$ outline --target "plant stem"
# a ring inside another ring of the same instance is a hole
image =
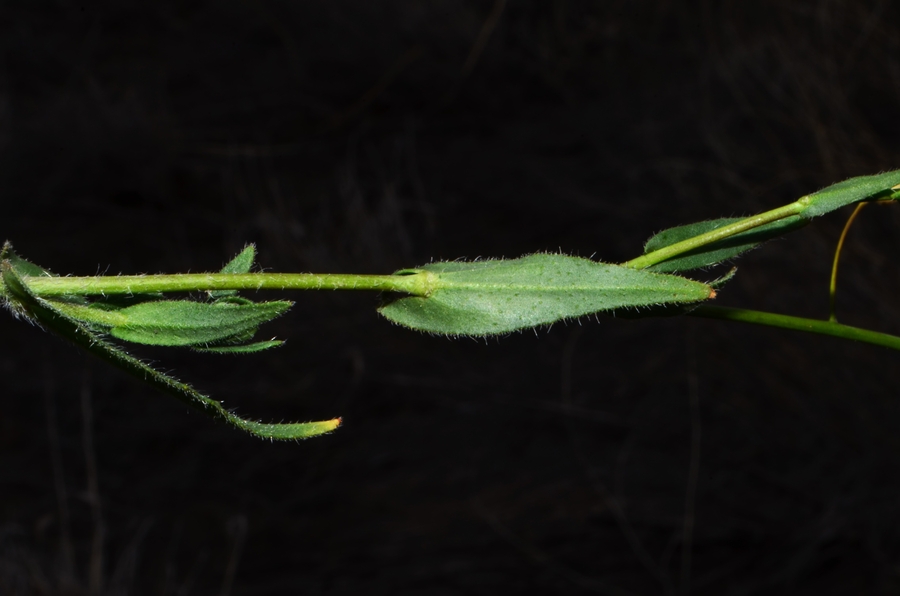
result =
[[[692,316],[742,322],[833,336],[845,339],[859,341],[900,351],[900,337],[841,324],[833,321],[826,321],[745,309],[716,306],[702,305],[688,313]]]
[[[803,197],[793,203],[759,214],[670,245],[623,263],[624,266],[639,269],[646,268],[708,244],[719,241],[742,232],[801,213],[809,204],[809,197]]]
[[[844,226],[837,245],[834,256],[829,289],[829,321],[837,322],[836,313],[836,289],[839,260],[846,237],[853,222],[861,210],[867,203],[862,202],[857,205]]]
[[[434,274],[423,271],[400,275],[314,274],[309,273],[295,274],[269,273],[235,274],[210,273],[190,274],[87,277],[24,277],[23,280],[34,294],[43,297],[67,295],[100,295],[227,290],[260,290],[265,289],[288,290],[370,290],[400,292],[418,296],[426,296],[431,292]]]

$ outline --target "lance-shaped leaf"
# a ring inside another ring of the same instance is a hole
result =
[[[117,338],[138,343],[174,346],[207,344],[253,330],[261,324],[276,318],[288,310],[294,303],[287,301],[275,301],[242,305],[227,303],[208,304],[188,301],[163,301],[140,304],[117,312],[127,317],[126,324],[112,327],[109,334]]]
[[[117,311],[144,302],[165,300],[165,294],[157,292],[151,293],[115,294],[103,296],[102,300],[97,300],[89,303],[84,297],[79,297],[84,301],[79,303],[89,305],[91,308],[96,309],[110,311]],[[56,301],[67,298],[69,296],[53,296],[51,300]],[[70,302],[73,300],[65,300]]]
[[[687,304],[667,304],[653,305],[639,309],[633,310],[619,310],[612,313],[616,318],[633,319],[671,317],[684,315],[697,309],[703,303],[689,303]],[[719,278],[707,282],[710,287],[717,291],[720,289],[735,276],[738,268],[734,267]]]
[[[106,329],[111,336],[136,343],[163,346],[202,346],[220,341],[252,334],[259,325],[273,319],[287,311],[294,303],[286,301],[240,304],[227,302],[207,303],[188,301],[173,301],[164,300],[143,303],[112,311],[79,305],[54,302],[55,307],[71,317],[87,324]]]
[[[19,256],[13,251],[10,243],[6,242],[0,255],[1,258],[9,261],[12,267],[14,267],[20,276],[41,277],[56,277],[57,275]]]
[[[232,353],[237,354],[258,352],[283,345],[284,341],[274,339],[260,342],[250,343],[257,332],[257,328],[252,328],[240,334],[222,339],[218,341],[200,346],[190,346],[193,351],[215,353]],[[224,300],[236,300],[236,297],[228,297]],[[246,304],[254,304],[247,300]]]
[[[380,313],[396,323],[419,330],[440,334],[481,336],[504,333],[613,309],[665,304],[698,302],[714,297],[715,292],[709,285],[679,277],[596,262],[581,258],[555,254],[535,254],[517,259],[470,262],[441,262],[397,273],[407,274],[425,271],[431,274],[430,291],[426,297],[414,296],[395,297],[379,309]]]
[[[760,243],[807,225],[808,220],[798,216],[791,216],[703,246],[647,268],[649,270],[659,272],[672,272],[687,271],[711,266],[736,257],[743,253],[757,247]],[[650,238],[644,246],[644,255],[665,247],[736,222],[743,218],[721,218],[671,228],[658,233]]]
[[[242,274],[250,272],[256,256],[255,244],[247,244],[244,249],[221,269],[220,273]],[[237,295],[237,290],[216,290],[208,292],[211,298],[218,298]]]
[[[273,340],[250,343],[258,329],[254,327],[234,336],[226,338],[204,346],[191,346],[194,351],[216,353],[251,353],[265,350],[282,345],[284,342],[280,340]],[[237,296],[235,292],[216,298],[215,303],[226,303],[242,305],[251,305],[256,303],[248,299]]]
[[[0,261],[4,260],[10,262],[11,267],[15,267],[21,276],[42,277],[56,277],[56,275],[18,256],[13,250],[10,241],[5,241],[0,252]],[[9,301],[9,292],[4,283],[0,285],[0,298],[4,299],[7,307],[17,314],[25,314],[17,310],[17,304],[13,301]]]
[[[805,218],[810,219],[863,200],[882,197],[897,199],[896,193],[892,192],[900,183],[900,169],[875,175],[855,177],[830,186],[804,197],[808,202],[808,206],[799,214]]]
[[[259,342],[205,347],[193,347],[194,350],[200,352],[231,354],[240,354],[257,352],[281,346],[284,342],[280,340],[268,340]]]
[[[32,294],[7,257],[12,252],[7,245],[3,251],[0,263],[0,277],[6,298],[14,309],[59,335],[154,387],[172,395],[186,404],[215,418],[224,421],[260,438],[275,440],[298,440],[330,432],[340,426],[341,418],[316,422],[268,424],[241,418],[228,411],[217,401],[199,392],[188,384],[179,381],[153,368],[106,341],[85,324],[57,309],[55,304]]]

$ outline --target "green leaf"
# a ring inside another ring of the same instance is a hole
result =
[[[279,340],[270,340],[247,344],[233,345],[227,345],[208,347],[194,347],[193,349],[198,352],[219,353],[229,353],[240,354],[257,352],[280,346],[285,342]]]
[[[803,198],[808,201],[808,206],[799,214],[804,218],[808,219],[825,214],[850,204],[864,200],[877,197],[894,198],[895,193],[890,192],[900,184],[900,169],[875,175],[855,177],[825,188]]]
[[[249,299],[245,298],[235,295],[227,295],[216,299],[215,302],[218,303],[224,303],[240,305],[248,305],[255,304],[255,302]]]
[[[217,419],[228,423],[258,437],[271,440],[294,440],[303,439],[333,431],[342,423],[340,418],[316,422],[271,424],[241,418],[228,411],[217,401],[199,392],[188,384],[179,381],[153,368],[106,341],[88,326],[56,308],[54,304],[32,294],[13,265],[10,258],[11,248],[6,245],[0,255],[0,280],[14,311],[23,314],[61,336],[146,383],[177,398],[184,403]]]
[[[716,279],[712,280],[708,282],[711,287],[718,291],[720,289],[728,282],[735,277],[737,271],[737,267],[732,267],[728,272]]]
[[[741,254],[756,247],[761,243],[806,225],[809,221],[799,216],[791,216],[706,245],[648,267],[647,270],[666,273],[692,270],[711,266],[736,257]],[[721,218],[671,228],[658,233],[648,240],[644,248],[644,255],[665,247],[742,220],[744,218]]]
[[[20,276],[31,276],[33,277],[40,276],[52,277],[56,275],[18,256],[13,250],[12,244],[8,241],[5,241],[0,252],[0,261],[4,260],[10,262],[11,266],[16,268]],[[0,284],[0,297],[6,301],[9,308],[18,314],[23,314],[16,311],[14,304],[9,303],[8,292],[5,284]]]
[[[235,335],[223,338],[214,342],[211,342],[202,346],[193,346],[196,347],[210,348],[224,346],[233,346],[250,342],[254,337],[258,330],[256,327],[254,327]]]
[[[113,311],[120,310],[144,302],[164,300],[166,296],[158,291],[153,293],[112,294],[104,296],[101,300],[95,301],[88,304],[92,308],[102,310]],[[51,300],[56,300],[59,298],[55,296]]]
[[[329,420],[301,423],[263,423],[238,417],[228,412],[229,422],[251,434],[263,439],[276,440],[296,440],[305,439],[329,433],[338,428],[342,422],[341,417]]]
[[[655,305],[633,310],[620,310],[612,313],[616,318],[633,319],[669,317],[685,315],[697,309],[702,303],[697,302],[686,304],[667,304]],[[728,282],[736,275],[737,268],[733,267],[727,273],[716,279],[707,282],[710,287],[717,291],[721,289]]]
[[[248,244],[239,254],[230,261],[221,269],[220,273],[240,274],[249,273],[256,256],[255,244]],[[209,296],[213,298],[218,298],[237,295],[237,290],[215,290],[209,292]]]
[[[261,351],[280,346],[285,342],[273,339],[272,340],[250,343],[257,331],[255,327],[244,332],[201,346],[191,346],[191,349],[198,352],[221,353],[251,353]]]
[[[231,273],[238,274],[249,273],[256,256],[255,244],[247,244],[244,249],[223,267],[220,272],[223,273]]]
[[[127,322],[127,318],[121,312],[126,309],[120,308],[106,308],[98,307],[98,304],[73,304],[66,301],[59,301],[54,298],[52,299],[45,299],[48,305],[83,323],[99,329],[107,329],[118,325],[122,325]]]
[[[12,246],[8,243],[9,251],[7,258],[10,263],[16,270],[20,276],[33,277],[58,277],[58,275],[54,274],[49,271],[44,269],[37,265],[20,257],[12,251]]]
[[[164,346],[200,346],[247,334],[249,340],[259,325],[273,319],[287,311],[294,303],[286,301],[242,304],[163,300],[143,303],[116,310],[108,310],[49,300],[55,308],[84,323],[107,331],[113,337],[140,344]]]
[[[201,345],[224,339],[254,329],[261,324],[271,320],[287,311],[294,303],[286,301],[276,301],[243,305],[224,303],[209,304],[187,301],[160,301],[139,304],[116,312],[126,318],[125,323],[114,325],[108,332],[114,337],[137,343],[165,346],[178,346]]]
[[[382,306],[378,311],[392,321],[411,328],[439,334],[481,336],[504,333],[607,310],[660,304],[700,302],[716,295],[709,285],[672,275],[666,275],[557,254],[535,254],[517,259],[470,262],[441,262],[397,273],[406,274],[424,271],[432,274],[431,291],[427,297],[399,296]]]

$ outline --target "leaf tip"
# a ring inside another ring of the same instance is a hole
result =
[[[342,418],[338,417],[333,419],[307,423],[296,426],[302,427],[302,431],[289,438],[299,439],[304,439],[331,433],[342,425]]]

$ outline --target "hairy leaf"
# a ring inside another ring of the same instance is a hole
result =
[[[280,340],[269,340],[246,344],[213,346],[211,347],[194,347],[193,349],[198,352],[221,353],[231,353],[236,354],[251,353],[265,350],[276,347],[281,346],[284,342]]]
[[[220,273],[242,274],[250,272],[256,256],[255,244],[247,244],[244,249],[221,269]],[[219,298],[227,296],[233,296],[237,294],[237,290],[214,290],[209,292],[210,297],[215,298]]]
[[[223,273],[232,273],[236,274],[249,273],[256,256],[255,244],[247,244],[244,249],[223,267],[220,272]]]
[[[7,243],[5,248],[8,247],[8,253],[5,257],[21,276],[34,277],[56,277],[57,275],[37,265],[18,256],[12,249],[11,245]]]
[[[431,290],[427,297],[411,296],[396,297],[381,307],[379,312],[392,321],[411,328],[439,334],[480,336],[504,333],[607,310],[662,304],[699,302],[716,295],[709,285],[672,275],[667,275],[596,262],[581,258],[555,254],[535,254],[517,259],[470,262],[441,262],[397,273],[406,274],[424,271],[432,274]]]
[[[258,437],[271,440],[298,440],[330,432],[342,424],[340,418],[316,422],[269,424],[241,418],[228,411],[217,401],[199,392],[188,384],[179,381],[157,370],[106,341],[88,326],[57,309],[54,304],[32,294],[10,260],[11,248],[6,246],[0,256],[0,280],[15,311],[22,313],[59,335],[154,387],[172,395],[186,404],[215,418],[224,421]]]
[[[668,317],[684,315],[693,311],[703,304],[699,302],[694,303],[680,304],[668,304],[654,305],[633,310],[621,310],[612,312],[611,315],[617,318],[632,319],[651,318]],[[707,282],[710,287],[717,291],[735,276],[737,269],[738,268],[734,267],[719,278]]]
[[[806,225],[809,221],[799,216],[791,216],[698,248],[657,264],[650,266],[647,270],[659,272],[670,272],[687,271],[711,266],[736,257],[741,254],[756,247],[761,243]],[[651,237],[644,246],[644,255],[676,243],[739,221],[744,218],[721,218],[676,227],[665,230]]]
[[[809,204],[799,215],[808,219],[825,214],[847,205],[867,199],[883,196],[887,197],[892,195],[891,190],[900,184],[900,169],[875,175],[855,177],[830,186],[804,197],[809,200]]]
[[[122,340],[149,345],[168,346],[200,346],[247,334],[249,340],[259,325],[273,319],[287,311],[294,303],[285,301],[244,304],[220,303],[205,303],[189,301],[164,301],[142,303],[113,311],[53,301],[55,308],[82,322],[99,328],[108,329],[109,334]]]
[[[34,277],[41,276],[47,276],[51,277],[56,275],[18,256],[13,250],[10,241],[5,241],[0,252],[0,260],[9,261],[12,267],[15,267],[21,276],[30,276]],[[0,298],[7,300],[7,306],[15,312],[22,314],[16,309],[16,305],[9,302],[9,292],[4,283],[0,285]]]
[[[243,305],[224,303],[209,304],[187,301],[161,301],[144,303],[118,311],[126,317],[126,322],[112,327],[109,332],[113,336],[123,340],[152,345],[172,346],[201,345],[230,337],[255,328],[259,325],[273,319],[287,311],[294,303],[286,301],[276,301]]]

